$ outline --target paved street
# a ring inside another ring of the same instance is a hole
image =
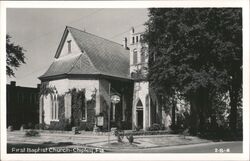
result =
[[[190,145],[183,145],[167,147],[150,148],[144,149],[135,149],[131,150],[127,149],[117,150],[114,149],[108,152],[127,153],[216,153],[215,150],[218,153],[223,150],[224,152],[222,153],[228,153],[228,148],[231,154],[232,153],[242,153],[242,149],[243,143],[240,141],[236,141],[238,142],[221,142],[209,143]]]

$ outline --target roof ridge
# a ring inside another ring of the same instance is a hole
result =
[[[103,39],[109,41],[113,43],[115,43],[121,46],[122,48],[122,44],[119,43],[108,39],[106,38],[101,37],[91,33],[78,29],[74,27],[68,26],[65,27],[70,28],[77,30],[81,32],[83,32],[90,35]]]

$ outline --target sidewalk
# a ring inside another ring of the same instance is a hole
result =
[[[98,147],[102,148],[106,150],[111,149],[141,149],[150,148],[165,147],[172,146],[187,145],[205,143],[212,142],[207,140],[206,140],[195,137],[189,136],[183,137],[185,136],[171,134],[159,135],[152,135],[134,136],[134,140],[133,144],[129,144],[129,143],[126,137],[123,138],[122,143],[118,143],[116,137],[111,134],[109,138],[107,133],[102,135],[96,134],[92,132],[86,132],[79,134],[75,135],[71,133],[60,133],[40,132],[40,137],[26,137],[24,131],[15,131],[7,133],[7,144],[35,144],[39,145],[50,144],[63,144],[65,143],[71,146],[81,146]]]
[[[108,141],[108,135],[96,135],[91,132],[88,132],[83,134],[79,134],[75,135],[71,133],[51,133],[41,132],[39,137],[26,137],[24,131],[15,131],[11,132],[8,132],[7,135],[7,143],[13,143],[17,144],[21,143],[36,144],[40,144],[48,142],[58,143],[63,142],[72,142],[72,144],[89,144],[101,142]],[[110,140],[113,140],[117,139],[115,137],[110,135]]]
[[[203,139],[200,139],[196,137],[188,136],[184,139],[183,136],[170,134],[171,135],[159,135],[139,136],[134,136],[134,142],[131,146],[129,143],[127,139],[125,138],[122,139],[123,143],[120,143],[120,147],[116,139],[110,141],[110,144],[107,144],[107,142],[100,142],[88,144],[89,145],[97,147],[101,147],[107,150],[112,149],[122,148],[123,149],[135,149],[154,148],[163,147],[174,146],[187,145],[200,144],[204,144],[211,143],[211,141]]]

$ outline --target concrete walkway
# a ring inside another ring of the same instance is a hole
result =
[[[7,135],[7,143],[14,143],[18,144],[18,143],[37,144],[41,144],[45,142],[51,142],[55,143],[66,142],[71,142],[74,144],[88,144],[97,143],[101,142],[108,141],[108,135],[96,135],[92,133],[89,132],[84,134],[78,134],[76,135],[68,133],[48,133],[42,132],[39,137],[26,137],[24,131],[15,131],[11,132],[8,132]],[[115,137],[110,135],[110,140],[116,140],[116,138]]]
[[[121,148],[124,149],[138,149],[153,148],[164,147],[173,146],[186,145],[190,145],[204,143],[210,143],[211,141],[203,139],[201,139],[197,137],[190,136],[186,136],[185,139],[183,136],[171,134],[166,134],[168,135],[152,135],[138,136],[134,136],[134,142],[131,146],[125,136],[122,141],[125,146],[121,144]],[[89,145],[97,147],[101,147],[105,149],[119,149],[119,145],[117,146],[111,146],[113,145],[111,144],[116,145],[118,140],[114,139],[110,141],[110,144],[107,144],[107,141],[88,144]]]
[[[117,138],[112,135],[108,136],[108,133],[96,134],[92,132],[83,132],[80,134],[75,135],[69,132],[63,133],[64,132],[58,133],[53,133],[46,131],[41,132],[39,137],[25,137],[25,131],[14,131],[7,133],[7,143],[14,144],[36,144],[59,143],[70,143],[73,145],[82,146],[101,147],[105,149],[116,149],[121,147],[111,146],[108,145],[112,144],[117,143]],[[196,137],[187,136],[184,140],[182,136],[171,134],[165,134],[163,135],[154,135],[134,136],[133,150],[134,149],[163,147],[170,146],[188,144],[193,144],[210,142],[207,140],[200,139]],[[124,142],[122,149],[127,149],[125,148],[131,149],[131,148],[126,137],[124,137],[122,141]]]

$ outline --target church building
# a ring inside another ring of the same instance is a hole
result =
[[[131,28],[129,39],[124,38],[123,45],[81,30],[67,26],[63,34],[54,58],[53,62],[45,73],[38,78],[41,80],[41,88],[43,89],[40,93],[39,114],[39,120],[41,124],[45,124],[52,129],[62,129],[62,125],[66,120],[70,127],[77,126],[81,130],[91,130],[96,126],[100,127],[103,131],[110,130],[111,127],[120,127],[124,129],[141,129],[145,130],[155,123],[162,124],[162,110],[159,106],[155,94],[149,89],[149,84],[146,79],[147,69],[148,64],[147,45],[141,42],[142,37],[140,33],[135,33],[134,28]],[[75,95],[69,91],[84,91],[84,99],[78,103],[74,102]]]

